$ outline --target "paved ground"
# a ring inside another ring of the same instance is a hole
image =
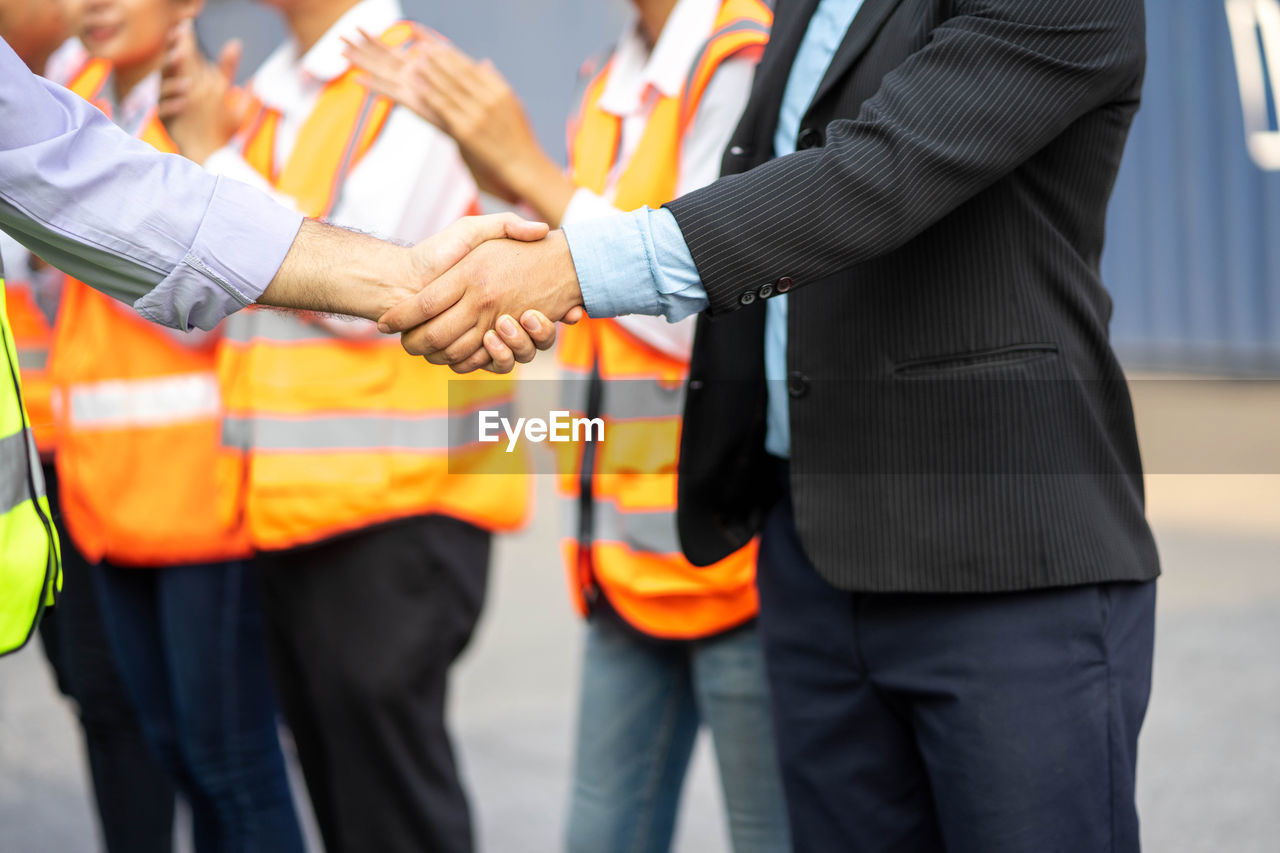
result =
[[[1166,572],[1161,588],[1154,695],[1141,746],[1140,799],[1147,850],[1156,853],[1270,853],[1280,848],[1280,557],[1280,476],[1158,476],[1150,478],[1151,506]],[[579,642],[578,627],[570,615],[552,545],[554,536],[549,477],[541,477],[539,499],[544,511],[530,529],[501,543],[488,611],[477,640],[457,674],[453,720],[476,808],[483,850],[539,853],[557,849],[566,795]],[[56,696],[38,647],[0,661],[0,853],[78,853],[95,849],[76,733],[65,705]],[[701,744],[695,771],[687,789],[677,850],[699,853],[726,850],[717,794],[705,744]],[[1150,410],[1140,396],[1139,419]],[[1257,422],[1268,437],[1274,423]]]

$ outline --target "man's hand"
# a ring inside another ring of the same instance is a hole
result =
[[[263,305],[376,319],[428,289],[436,288],[436,280],[483,243],[502,238],[517,245],[542,239],[548,232],[546,224],[527,221],[511,213],[466,217],[410,249],[366,235],[306,219],[277,274],[258,301]]]
[[[223,46],[217,65],[212,64],[200,52],[190,20],[181,23],[169,34],[157,112],[169,134],[183,155],[200,164],[230,140],[246,119],[251,106],[249,98],[234,86],[235,75],[242,53],[242,44],[236,39]]]
[[[525,201],[550,223],[557,224],[576,187],[539,145],[522,102],[490,61],[475,61],[441,38],[419,44],[408,50],[393,50],[363,31],[361,41],[346,41],[345,57],[366,73],[362,82],[373,90],[405,106],[454,139],[463,158],[482,190],[511,203]]]
[[[547,348],[554,339],[553,321],[573,322],[582,316],[582,298],[572,260],[563,233],[556,231],[539,241],[492,240],[481,244],[431,285],[388,311],[378,322],[382,332],[401,332],[404,349],[437,364],[449,364],[458,373],[484,368],[506,373],[516,361],[530,361],[536,349]],[[522,328],[513,321],[520,316]],[[548,339],[546,326],[552,326]]]

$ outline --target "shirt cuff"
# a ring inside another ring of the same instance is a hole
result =
[[[665,209],[641,208],[631,213],[575,223],[566,224],[563,228],[575,266],[587,313],[592,317],[611,317],[629,314],[662,315],[672,323],[705,309],[709,303],[694,262],[673,215]]]
[[[181,263],[153,290],[133,305],[147,319],[180,329],[212,329],[222,318],[257,300],[276,274],[298,233],[303,217],[273,201],[259,191],[234,180],[219,178],[195,239]]]
[[[612,317],[629,314],[661,314],[652,242],[643,217],[645,208],[631,213],[566,224],[563,229],[575,267],[587,314],[594,318]]]

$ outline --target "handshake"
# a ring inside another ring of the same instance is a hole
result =
[[[382,333],[400,333],[405,350],[462,373],[484,368],[501,374],[512,370],[516,362],[526,363],[556,341],[555,321],[574,322],[586,316],[575,270],[564,235],[542,223],[526,221],[512,213],[465,218],[410,250],[414,272],[425,285],[377,318]]]
[[[555,343],[557,320],[572,323],[585,316],[574,266],[563,234],[512,214],[466,217],[413,248],[403,248],[358,233],[306,219],[277,276],[259,299],[259,304],[376,319],[382,333],[400,333],[406,351],[461,373],[483,368],[504,374]],[[512,201],[534,191],[517,192],[496,178],[504,166],[540,154],[520,105],[490,67],[477,64],[435,39],[414,57],[439,74],[428,87],[407,85],[419,67],[366,34],[360,42],[348,42],[348,56],[366,70],[371,86],[406,103],[447,132],[461,137],[463,125],[480,129],[459,148],[485,189]],[[180,153],[201,164],[225,144],[246,121],[252,104],[233,84],[241,52],[238,41],[226,45],[215,63],[202,57],[190,22],[183,22],[169,34],[157,112]],[[475,98],[494,108],[469,125],[449,111],[450,100],[435,107],[415,101],[410,95],[438,92],[464,78],[474,86],[479,79],[503,97]],[[533,187],[562,185],[555,205],[534,205],[552,223],[574,188],[546,156],[537,156],[538,169],[527,170]],[[521,157],[508,147],[519,139]],[[505,144],[496,148],[493,133]]]
[[[377,321],[380,332],[401,334],[405,350],[464,374],[481,368],[504,374],[554,344],[557,321],[573,323],[586,316],[575,270],[563,233],[510,213],[466,217],[410,249],[313,220],[305,220],[285,260],[258,302],[268,306],[350,315]]]

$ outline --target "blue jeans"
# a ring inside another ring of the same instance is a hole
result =
[[[288,784],[276,726],[276,713],[264,642],[260,609],[248,562],[237,562],[144,569],[101,566],[94,572],[104,622],[126,689],[136,706],[143,734],[173,778],[192,810],[196,853],[302,853],[304,847]]]
[[[681,642],[651,641],[615,623],[609,616],[597,616],[588,622],[581,686],[574,775],[567,839],[569,853],[664,853],[670,848],[682,785],[700,724],[707,724],[713,741],[735,853],[786,853],[790,848],[786,814],[774,744],[762,650],[754,625],[707,639]]]

